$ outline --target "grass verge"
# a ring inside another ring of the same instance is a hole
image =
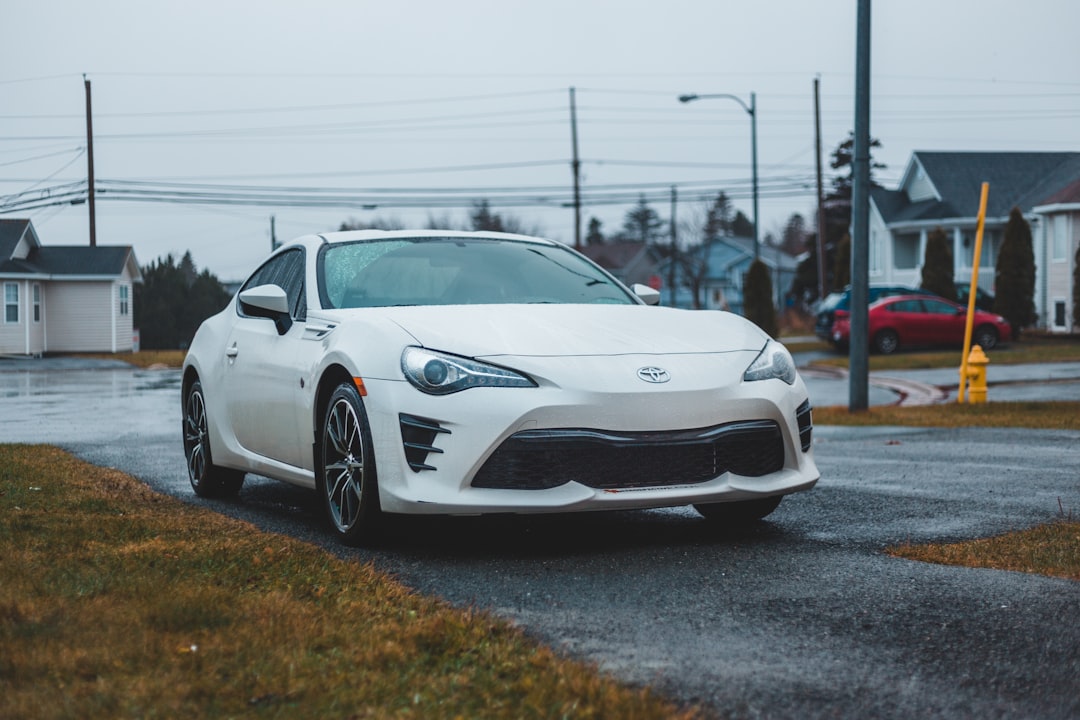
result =
[[[1061,520],[1030,529],[1001,536],[951,544],[907,545],[890,549],[889,554],[899,557],[938,564],[1017,571],[1080,580],[1080,521]]]
[[[142,350],[144,351],[111,354],[107,353],[80,353],[74,356],[98,359],[119,360],[144,369],[153,366],[164,366],[170,368],[181,368],[187,351],[181,350]]]
[[[950,428],[955,427],[1007,427],[1039,429],[1080,430],[1080,402],[1072,401],[1052,402],[1015,401],[978,404],[963,404],[955,402],[924,406],[875,406],[863,411],[853,413],[843,406],[814,407],[813,422],[818,425],[841,425],[846,426],[889,425]]]
[[[1036,337],[1009,344],[987,352],[991,364],[1008,365],[1018,364],[1080,361],[1080,343],[1069,340],[1055,340]],[[913,352],[901,352],[891,355],[870,354],[868,363],[870,371],[924,369],[950,367],[960,368],[962,349],[956,348],[949,350]],[[848,368],[849,356],[845,353],[832,357],[815,360],[814,364]]]
[[[590,666],[561,658],[504,621],[482,612],[461,610],[416,594],[367,565],[339,560],[312,545],[259,531],[249,525],[159,494],[119,471],[91,466],[49,446],[0,445],[0,654],[0,716],[8,720],[81,717],[321,717],[648,718],[697,717],[699,710],[676,707],[647,690],[623,686]]]

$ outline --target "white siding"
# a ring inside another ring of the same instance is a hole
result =
[[[930,181],[920,164],[915,170],[914,176],[906,189],[909,198],[911,202],[918,202],[930,199],[937,199],[937,195]]]
[[[50,282],[45,285],[45,304],[49,310],[47,317],[47,347],[49,352],[112,352],[114,347],[113,330],[113,312],[116,305],[115,283],[109,282]],[[130,330],[128,336],[128,347],[130,350]]]
[[[27,282],[20,280],[0,280],[0,354],[27,354],[26,340],[27,298]],[[6,287],[10,282],[18,288],[18,323],[7,322],[6,315]]]

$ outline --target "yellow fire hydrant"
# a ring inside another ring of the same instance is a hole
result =
[[[969,382],[969,403],[985,403],[987,399],[987,367],[989,360],[980,345],[973,345],[967,359],[967,378]]]

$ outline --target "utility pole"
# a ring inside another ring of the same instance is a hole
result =
[[[856,72],[853,171],[851,271],[852,294],[850,307],[849,412],[864,411],[868,408],[868,355],[869,349],[868,284],[869,196],[870,164],[870,0],[857,0]]]
[[[752,146],[752,186],[754,225],[753,239],[754,243],[754,261],[757,262],[760,258],[760,228],[758,174],[757,147],[757,126],[756,103],[756,93],[751,92],[749,114],[751,118]]]
[[[578,151],[578,139],[577,132],[575,88],[570,86],[569,90],[572,144],[572,168],[574,187],[574,245],[575,249],[580,250],[582,246],[581,237],[581,205],[580,182],[580,163]]]
[[[669,274],[669,283],[670,303],[671,307],[676,307],[676,267],[678,255],[677,240],[677,226],[676,219],[677,197],[677,188],[673,185],[671,189],[670,232],[670,238],[671,244],[670,251]]]
[[[825,244],[826,220],[824,202],[822,158],[821,151],[821,128],[819,78],[815,78],[813,83],[814,95],[816,180],[817,196],[817,249],[818,297],[823,300],[828,290],[827,284],[825,250]]]
[[[270,215],[270,220],[271,246],[271,252],[276,251],[280,247],[280,243],[277,241],[275,225],[275,221],[276,219],[274,215]]]
[[[89,242],[91,247],[96,247],[96,224],[95,191],[92,118],[91,103],[91,83],[84,74],[87,143],[88,153],[88,197],[89,219]]]

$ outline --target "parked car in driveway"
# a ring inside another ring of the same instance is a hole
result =
[[[833,341],[832,333],[836,312],[849,310],[851,294],[850,284],[843,291],[831,293],[819,303],[815,311],[815,335],[824,340]],[[899,295],[919,294],[934,295],[928,291],[907,286],[893,285],[879,285],[871,284],[868,289],[868,302],[872,303],[882,298]]]
[[[199,496],[236,495],[249,471],[316,490],[332,530],[346,544],[374,538],[385,514],[548,513],[693,505],[704,517],[728,522],[758,519],[773,511],[786,494],[811,488],[818,479],[811,442],[812,424],[808,392],[788,351],[749,321],[732,313],[653,307],[660,294],[646,286],[626,287],[596,264],[561,243],[518,235],[440,231],[358,231],[305,236],[281,248],[254,271],[224,311],[203,322],[184,361],[181,397],[183,443],[191,485]]]
[[[872,349],[884,354],[892,353],[901,347],[932,346],[955,346],[963,343],[966,326],[967,307],[935,296],[906,295],[886,298],[871,305],[868,312],[868,335]],[[972,342],[987,350],[997,346],[1001,339],[1010,337],[1011,326],[1002,316],[976,310],[973,322]],[[847,346],[850,340],[850,315],[847,310],[837,311],[831,338],[836,345]]]

